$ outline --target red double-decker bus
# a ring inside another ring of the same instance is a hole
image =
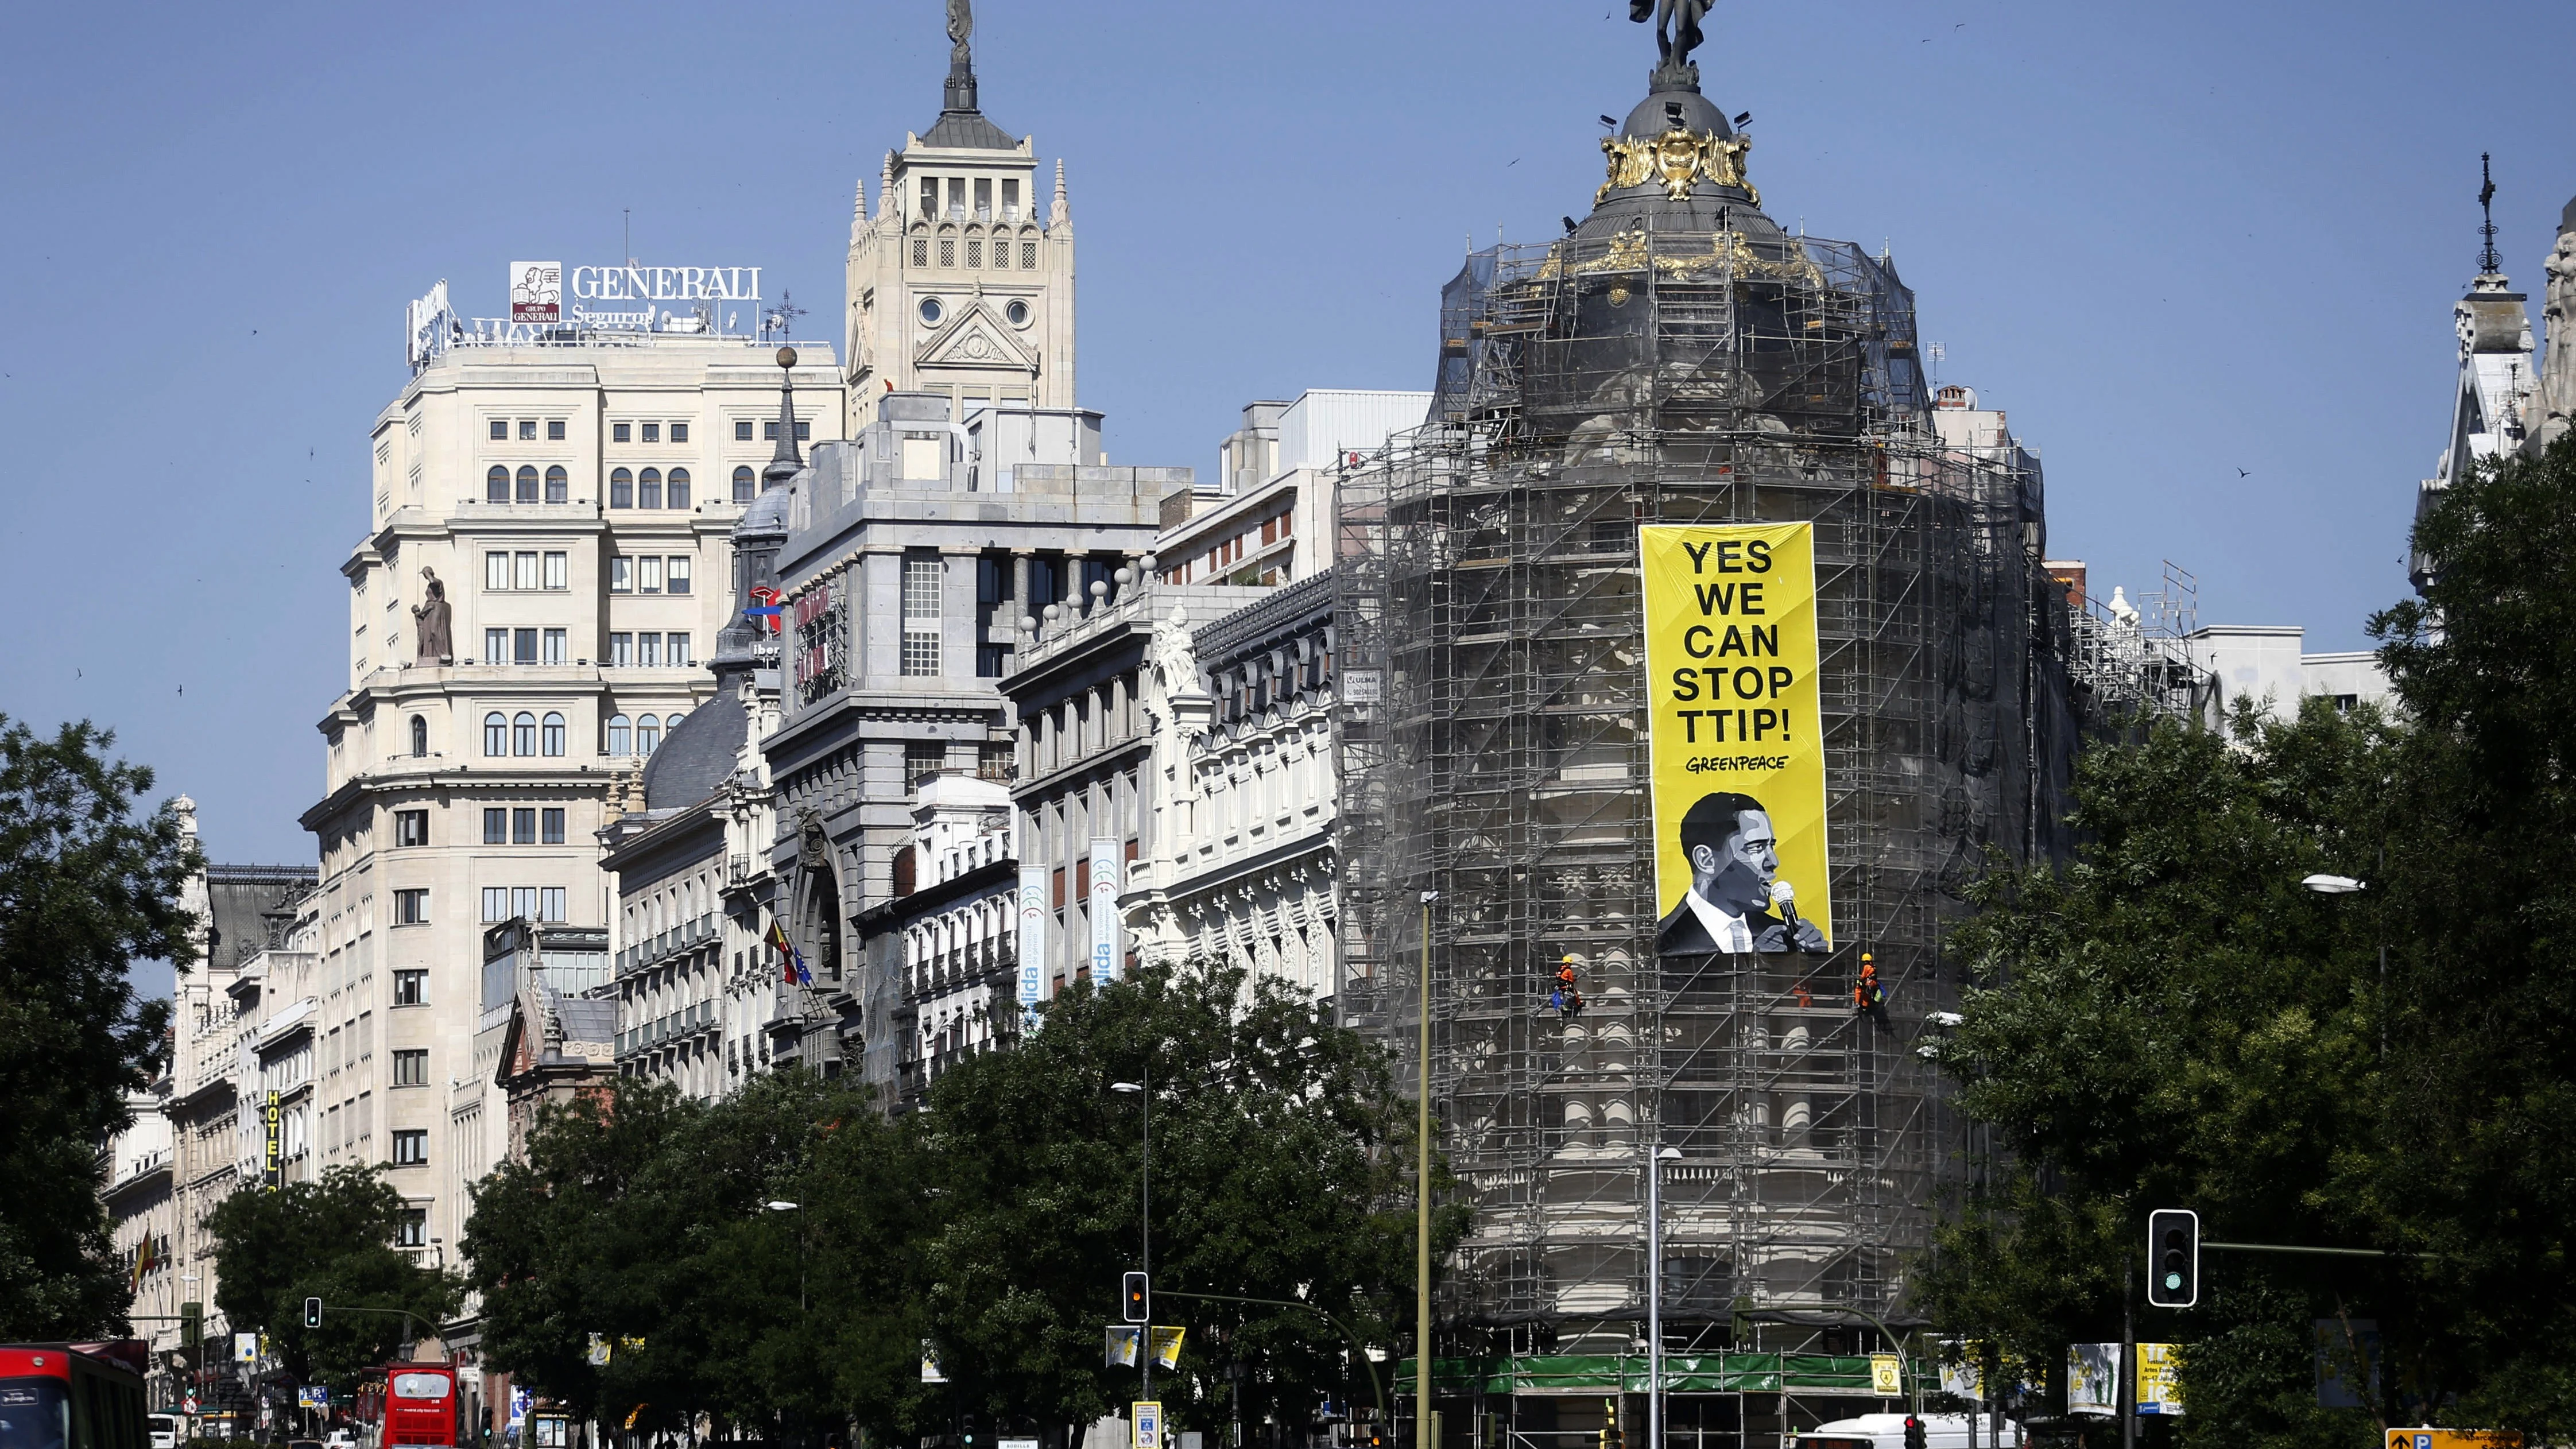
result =
[[[460,1444],[462,1402],[458,1390],[456,1369],[449,1364],[429,1362],[397,1362],[386,1365],[380,1444],[381,1449],[449,1449]],[[0,1445],[0,1449],[16,1449],[9,1445]]]
[[[140,1342],[0,1345],[0,1449],[149,1449],[143,1369],[146,1348]]]

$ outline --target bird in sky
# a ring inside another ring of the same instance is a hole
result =
[[[2237,470],[2239,474],[2240,478],[2250,476],[2250,470],[2243,469],[2242,467],[2238,467]]]

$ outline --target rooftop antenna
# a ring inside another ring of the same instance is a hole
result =
[[[625,208],[621,210],[624,218],[624,254],[626,265],[632,266],[636,263],[632,253],[631,236],[631,208]]]
[[[2489,153],[2482,153],[2481,160],[2482,187],[2479,196],[2483,217],[2481,232],[2483,243],[2481,258],[2481,274],[2494,274],[2500,272],[2500,261],[2495,246],[2496,228],[2492,220],[2491,202],[2496,190],[2492,182]]]
[[[791,335],[793,319],[805,314],[806,310],[792,304],[792,292],[782,289],[780,304],[770,315],[768,320],[779,338],[783,339]]]

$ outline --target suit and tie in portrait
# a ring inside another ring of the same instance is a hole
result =
[[[1770,816],[1758,798],[1734,792],[1711,792],[1693,805],[1678,827],[1679,842],[1691,868],[1692,886],[1657,924],[1658,951],[1665,956],[1829,951],[1828,942],[1814,922],[1796,917],[1792,901],[1774,892],[1780,865]]]

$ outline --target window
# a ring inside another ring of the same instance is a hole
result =
[[[946,746],[943,741],[928,741],[907,741],[904,745],[904,770],[903,785],[907,792],[912,791],[923,776],[937,772],[945,766]]]
[[[524,504],[533,504],[539,501],[539,475],[534,465],[521,465],[516,472],[516,502]]]
[[[956,266],[956,243],[953,237],[944,235],[939,238],[938,253],[940,266],[944,268]]]
[[[499,628],[485,629],[485,643],[482,662],[486,664],[502,664],[507,662],[509,639],[508,629]]]
[[[674,594],[687,594],[691,592],[691,558],[687,556],[672,556],[667,559],[666,577],[667,581],[666,593]]]
[[[659,633],[647,631],[638,635],[636,642],[636,664],[641,667],[660,667],[660,637]]]
[[[546,808],[541,813],[541,831],[540,844],[560,845],[565,843],[566,825],[566,811],[561,808]]]
[[[610,593],[626,593],[632,591],[632,560],[626,556],[614,556],[611,561],[609,588]]]
[[[505,441],[508,437],[508,424],[506,420],[494,419],[489,422],[489,438],[494,441]]]
[[[755,496],[753,471],[748,465],[735,467],[732,476],[733,502],[746,503],[753,501]],[[746,438],[751,426],[747,422],[739,425]]]
[[[665,635],[665,664],[670,667],[688,667],[692,665],[690,638],[689,634],[673,632]]]
[[[675,421],[670,424],[670,441],[675,444],[683,444],[689,442],[689,424],[685,421]]]
[[[510,811],[511,844],[537,844],[537,811],[533,808],[515,808]]]
[[[484,722],[484,755],[489,756],[503,756],[507,754],[507,723],[504,715],[498,712],[486,714]]]
[[[630,667],[633,663],[633,634],[619,630],[609,635],[610,649],[608,662],[615,667]]]
[[[691,481],[687,468],[675,467],[669,471],[666,498],[668,507],[675,509],[685,509],[691,507],[690,485]]]
[[[512,914],[517,917],[534,920],[539,918],[538,893],[535,888],[513,887],[509,891]]]
[[[542,922],[560,923],[566,921],[567,893],[565,887],[542,888],[538,893],[539,901],[537,917]]]
[[[424,1208],[404,1208],[398,1220],[394,1245],[403,1248],[427,1247],[426,1223],[428,1211]]]
[[[510,555],[505,552],[492,552],[485,555],[485,586],[487,590],[507,590],[510,586]]]
[[[568,588],[568,554],[559,550],[543,554],[542,573],[542,587],[549,590],[564,590]]]
[[[649,757],[658,747],[661,739],[661,727],[657,717],[647,713],[638,719],[635,731],[636,755]]]
[[[428,1132],[424,1129],[397,1129],[392,1132],[393,1151],[392,1160],[394,1166],[419,1166],[428,1163],[427,1142]]]
[[[933,677],[940,673],[939,647],[940,593],[943,576],[942,562],[936,555],[907,555],[903,562],[901,598],[903,628],[900,655],[900,674],[907,677]]]
[[[393,1085],[397,1087],[415,1087],[428,1085],[428,1053],[427,1049],[397,1049],[392,1053],[394,1070]]]
[[[507,887],[483,887],[482,892],[482,919],[485,924],[497,923],[509,919],[510,893]]]
[[[966,244],[966,267],[980,269],[983,264],[983,240],[979,237],[969,239]]]
[[[394,812],[395,834],[397,848],[429,845],[428,810],[402,810]]]
[[[611,716],[607,724],[607,754],[613,757],[623,757],[631,754],[631,725],[627,716],[620,714]]]
[[[494,807],[482,809],[482,843],[486,845],[499,845],[507,843],[507,809]]]
[[[610,476],[609,507],[620,509],[634,507],[633,476],[631,470],[621,467],[613,470]]]
[[[550,628],[543,631],[542,663],[560,665],[567,662],[567,631],[559,628]]]
[[[539,631],[534,628],[519,628],[513,630],[512,662],[521,665],[535,665],[539,660]],[[530,748],[519,753],[534,753]]]
[[[775,441],[778,436],[778,424],[774,421],[764,421],[761,426],[762,441]]]
[[[1024,269],[1034,269],[1037,265],[1037,246],[1034,241],[1024,240],[1020,247],[1020,266]]]
[[[428,728],[424,717],[417,715],[410,718],[410,732],[411,754],[416,757],[425,757],[428,753]]]
[[[662,474],[658,468],[648,467],[642,470],[639,476],[636,497],[636,506],[645,509],[659,509],[662,505]]]
[[[622,422],[612,424],[612,441],[622,443],[633,441],[631,424]]]
[[[675,732],[685,717],[683,712],[674,712],[664,717],[664,725],[666,738],[671,732]]]
[[[736,441],[751,441],[753,437],[753,424],[751,420],[745,419],[734,422],[734,437]],[[739,470],[737,474],[749,472],[748,468]]]
[[[533,419],[524,419],[518,421],[518,436],[521,440],[534,441],[537,436],[537,421]]]
[[[425,1004],[427,971],[423,969],[397,969],[392,973],[394,990],[393,1005],[398,1006],[415,1006]]]
[[[811,436],[811,421],[799,419],[795,424],[794,431],[798,441],[809,441]]]
[[[647,443],[657,443],[661,441],[661,424],[657,422],[645,422],[641,425],[641,441]]]
[[[563,441],[566,436],[566,422],[560,418],[546,422],[547,431],[546,436],[549,441]]]
[[[549,712],[543,718],[541,725],[541,753],[548,757],[563,757],[566,753],[566,720],[564,715],[558,712]],[[559,641],[563,631],[547,631],[554,640]]]
[[[534,716],[527,712],[519,712],[513,720],[513,754],[519,756],[534,756],[537,751],[536,724]]]
[[[428,923],[428,890],[424,888],[403,888],[393,892],[395,905],[394,924],[399,925],[415,925]]]
[[[911,252],[911,264],[916,267],[926,267],[928,263],[928,241],[926,236],[917,236],[912,239]]]
[[[509,471],[505,466],[495,465],[487,472],[486,501],[490,503],[507,503],[509,499]]]
[[[662,593],[663,573],[663,559],[655,556],[644,556],[638,560],[637,591],[643,593]]]
[[[536,552],[528,551],[514,554],[513,587],[522,590],[536,590],[540,585],[540,556]]]
[[[568,501],[568,474],[561,465],[553,465],[546,470],[544,486],[544,501],[550,504],[560,504]]]

